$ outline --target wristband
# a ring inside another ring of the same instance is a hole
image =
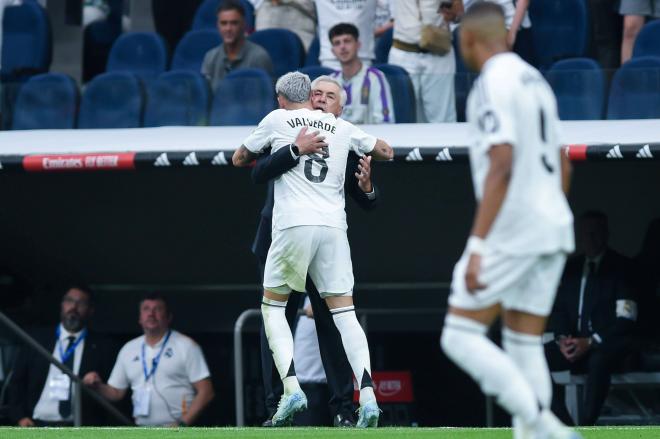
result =
[[[483,255],[486,251],[486,246],[485,242],[482,238],[473,235],[468,238],[466,249],[468,254]]]
[[[292,155],[294,159],[298,159],[300,157],[300,153],[299,148],[298,146],[292,143],[290,146],[290,150]]]

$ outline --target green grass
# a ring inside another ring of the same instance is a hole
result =
[[[336,438],[359,439],[365,438],[402,439],[414,438],[431,439],[507,439],[512,437],[511,431],[507,429],[427,428],[384,428],[368,430],[320,428],[293,428],[275,429],[253,428],[187,428],[183,429],[169,428],[63,428],[51,429],[35,428],[25,429],[0,427],[0,439],[7,439],[124,439],[200,439],[223,438],[252,439],[317,439]],[[660,427],[598,427],[580,429],[585,439],[654,439],[660,437]]]

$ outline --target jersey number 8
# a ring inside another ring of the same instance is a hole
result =
[[[326,178],[328,171],[328,167],[327,163],[324,159],[329,157],[329,152],[328,147],[325,147],[322,156],[315,155],[307,159],[304,166],[304,172],[307,179],[313,183],[322,183]],[[320,167],[319,175],[315,175],[313,172],[313,164],[315,161]]]

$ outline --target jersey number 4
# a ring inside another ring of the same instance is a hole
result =
[[[304,173],[306,178],[313,183],[322,183],[326,178],[328,171],[328,165],[325,159],[329,157],[329,152],[327,147],[325,147],[323,155],[321,157],[317,156],[314,156],[307,159],[304,165]],[[313,171],[313,164],[314,162],[318,163],[320,170],[319,174],[315,175]]]

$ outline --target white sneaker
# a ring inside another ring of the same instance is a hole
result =
[[[283,394],[278,404],[278,408],[272,419],[272,423],[273,427],[279,427],[291,425],[295,414],[307,408],[307,399],[305,394],[301,391],[286,395]]]

